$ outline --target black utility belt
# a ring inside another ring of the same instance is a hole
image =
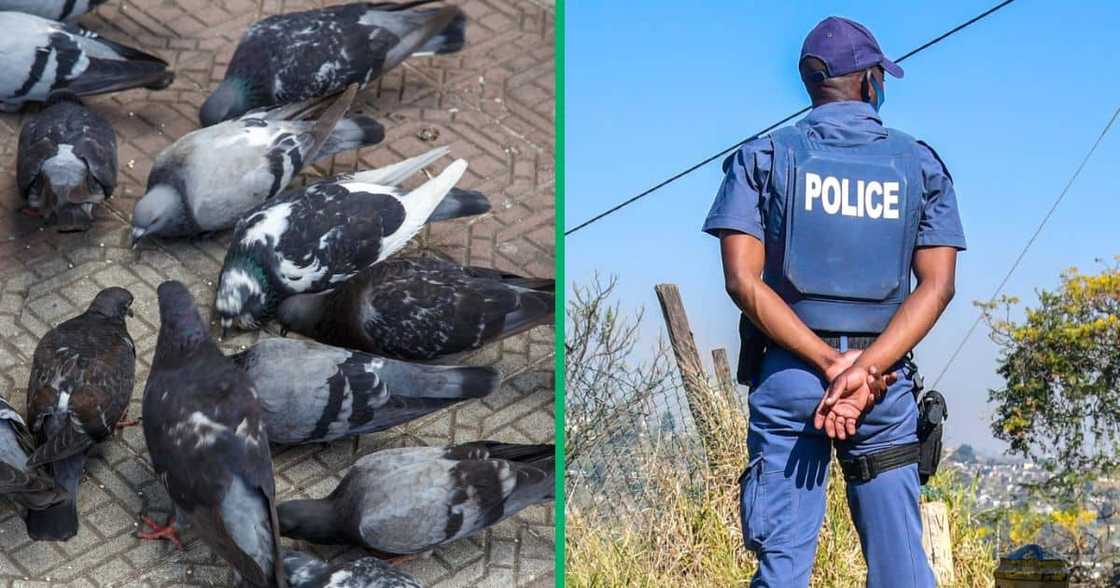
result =
[[[839,459],[845,480],[849,482],[860,483],[870,481],[880,474],[902,467],[918,463],[920,454],[920,443],[915,442],[907,444],[891,447],[871,454],[863,455],[847,460]]]
[[[855,334],[849,335],[840,333],[828,332],[815,332],[825,343],[834,348],[840,349],[841,345],[841,337],[847,337],[847,349],[861,350],[866,349],[875,341],[878,335],[874,334]]]

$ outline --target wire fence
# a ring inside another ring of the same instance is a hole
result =
[[[638,349],[638,333],[643,315],[625,315],[617,305],[608,305],[614,282],[597,280],[588,288],[576,288],[568,306],[566,369],[566,505],[586,517],[609,517],[615,521],[640,520],[635,515],[657,508],[666,493],[665,476],[671,476],[675,488],[701,488],[709,472],[704,442],[694,418],[677,365],[663,339],[650,349]],[[741,397],[732,393],[731,402],[722,402],[726,395],[718,394],[723,410],[739,411],[739,420],[745,423],[745,406]],[[715,399],[716,384],[708,382]]]

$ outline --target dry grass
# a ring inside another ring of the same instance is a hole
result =
[[[756,564],[742,544],[738,513],[738,479],[746,460],[746,421],[738,407],[718,393],[709,393],[704,403],[709,440],[706,449],[707,459],[692,464],[694,475],[682,471],[678,442],[655,435],[632,448],[646,498],[625,515],[604,516],[605,511],[575,500],[568,503],[566,584],[577,588],[747,586]],[[821,531],[812,587],[855,587],[864,585],[865,569],[856,532],[850,520],[839,467],[833,464],[827,496],[827,514]],[[971,490],[961,485],[951,471],[940,475],[927,491],[949,505],[958,587],[988,587],[993,584],[992,575],[996,562],[982,530],[971,514]]]

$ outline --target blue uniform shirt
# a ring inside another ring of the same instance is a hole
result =
[[[724,162],[725,177],[703,227],[703,231],[718,237],[721,229],[728,229],[743,232],[765,241],[762,213],[771,194],[766,189],[775,147],[767,136],[745,144]],[[917,246],[951,246],[963,251],[966,246],[951,176],[932,148],[922,142],[920,165],[924,183],[922,209],[917,237]],[[833,145],[860,145],[886,137],[886,132],[877,112],[867,103],[851,101],[827,103],[814,109],[796,124],[814,140]],[[784,169],[773,173],[785,173]]]

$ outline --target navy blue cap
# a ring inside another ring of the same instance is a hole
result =
[[[852,20],[840,17],[828,17],[819,23],[807,36],[803,44],[800,60],[813,56],[819,59],[825,64],[829,77],[842,76],[878,65],[896,78],[902,78],[904,74],[903,69],[885,56],[873,35],[866,27]]]

